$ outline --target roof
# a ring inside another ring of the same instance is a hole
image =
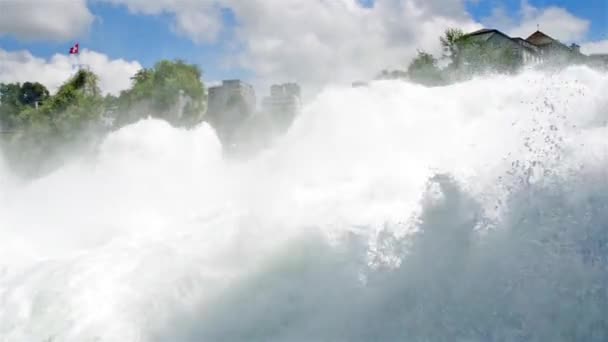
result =
[[[480,30],[469,33],[464,35],[466,37],[476,36],[490,33],[494,33],[510,38],[509,36],[502,32],[496,29],[491,29],[485,28]]]
[[[489,29],[485,28],[466,34],[465,35],[465,36],[469,36],[482,34],[492,32],[498,31],[495,29]]]
[[[466,37],[475,37],[487,35],[481,39],[486,41],[492,38],[495,34],[501,36],[506,39],[527,49],[537,53],[538,47],[528,42],[522,38],[518,37],[516,38],[512,38],[506,34],[496,29],[488,29],[486,28],[464,35]]]
[[[554,43],[561,43],[555,39],[551,37],[540,31],[536,31],[525,40],[535,45],[540,46],[548,45]]]
[[[466,34],[462,37],[470,38],[474,38],[476,40],[487,41],[496,35],[502,36],[504,38],[511,41],[511,37],[510,37],[506,34],[496,29],[491,29],[486,28]]]
[[[491,29],[485,28],[464,35],[464,37],[474,37],[478,40],[483,41],[487,41],[495,35],[499,35],[531,51],[538,52],[540,47],[542,49],[546,47],[555,47],[579,53],[577,48],[580,46],[574,44],[570,47],[540,31],[536,31],[526,39],[519,37],[512,38],[506,34],[496,29]]]
[[[600,53],[602,54],[590,54],[588,57],[592,59],[598,59],[608,61],[608,54],[604,53]]]
[[[515,37],[517,38],[511,38],[513,41],[517,43],[523,47],[532,51],[537,52],[539,48],[528,41],[520,37]]]

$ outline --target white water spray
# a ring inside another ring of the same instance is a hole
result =
[[[308,106],[285,137],[272,149],[249,161],[225,161],[212,130],[204,125],[193,131],[177,130],[160,121],[145,120],[109,135],[95,158],[67,165],[50,175],[27,184],[18,183],[0,166],[0,341],[500,341],[594,341],[608,338],[608,158],[608,76],[583,68],[571,68],[554,75],[528,73],[515,77],[496,76],[441,88],[428,88],[395,81],[377,82],[369,88],[329,88]]]

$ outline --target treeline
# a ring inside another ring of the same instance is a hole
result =
[[[521,55],[509,47],[498,47],[469,37],[462,30],[453,28],[445,31],[443,36],[439,38],[443,53],[438,57],[424,51],[419,51],[416,57],[411,61],[406,70],[383,70],[376,79],[407,79],[413,82],[429,86],[439,86],[469,79],[477,75],[492,73],[512,74],[518,72],[524,65]],[[569,59],[561,63],[542,63],[546,67],[560,67],[579,62],[575,59]],[[444,62],[441,67],[440,62]]]
[[[80,70],[66,82],[52,96],[42,84],[28,82],[22,83],[0,84],[0,145],[4,156],[12,167],[22,174],[33,176],[43,173],[53,168],[73,153],[93,148],[104,135],[113,130],[147,117],[153,117],[163,119],[175,126],[189,128],[203,121],[206,103],[205,87],[201,79],[201,72],[197,66],[178,61],[160,61],[151,68],[140,70],[132,79],[132,87],[116,96],[110,95],[103,96],[99,88],[97,75],[87,70]]]

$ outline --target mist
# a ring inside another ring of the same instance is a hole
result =
[[[447,86],[431,88],[402,81],[377,81],[364,88],[329,86],[307,104],[286,134],[252,158],[226,158],[216,132],[204,122],[193,129],[179,129],[157,118],[138,121],[107,135],[91,156],[73,159],[49,174],[33,180],[22,180],[0,160],[0,341],[580,341],[608,340],[608,114],[608,75],[585,67],[570,67],[555,73],[527,71],[515,76],[490,75]]]

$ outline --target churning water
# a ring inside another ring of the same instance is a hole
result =
[[[95,155],[65,166],[48,176],[28,183],[16,180],[0,163],[0,342],[46,341],[580,341],[607,341],[608,333],[608,76],[583,68],[571,68],[556,74],[528,73],[514,77],[495,76],[440,88],[427,88],[402,82],[380,81],[367,88],[328,88],[308,105],[288,133],[269,150],[249,160],[225,160],[213,131],[205,125],[191,131],[177,130],[160,121],[145,120],[109,135]]]

